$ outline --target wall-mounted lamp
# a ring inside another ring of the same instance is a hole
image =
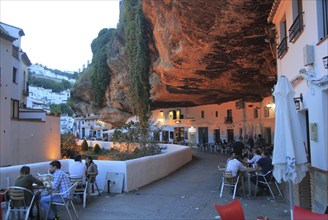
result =
[[[265,106],[268,108],[276,109],[275,108],[275,103],[269,103]]]
[[[301,92],[300,97],[295,97],[294,100],[295,105],[296,109],[296,110],[300,110],[301,108],[301,106],[303,102],[303,97]]]
[[[328,56],[326,56],[322,58],[323,60],[324,68],[327,69],[328,69]]]

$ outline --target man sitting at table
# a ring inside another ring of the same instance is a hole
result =
[[[230,172],[232,173],[232,177],[235,178],[239,174],[237,173],[241,171],[243,172],[247,171],[247,168],[242,164],[241,160],[242,160],[240,155],[236,154],[233,159],[229,160],[227,163],[227,165],[226,172]],[[238,183],[237,190],[237,196],[239,193],[238,194],[239,185],[239,184]]]
[[[52,161],[49,165],[49,172],[54,175],[53,176],[52,186],[52,190],[59,193],[63,193],[69,189],[70,185],[70,181],[68,177],[65,172],[61,170],[61,165],[60,161],[54,160],[56,161]],[[51,197],[52,197],[52,201],[56,201],[61,202],[61,198],[57,195],[53,196],[51,195],[47,195],[49,196],[44,196],[42,197],[40,202],[46,213],[48,211],[50,204]],[[49,213],[48,219],[56,219],[57,217],[57,211],[56,206],[51,206]],[[65,194],[61,196],[65,199],[69,197],[69,192]]]
[[[273,169],[272,160],[270,157],[270,156],[269,152],[265,151],[266,152],[262,152],[261,160],[260,158],[256,163],[259,167],[261,169],[259,169],[262,174],[266,174],[267,173],[271,170]],[[268,189],[266,185],[259,182],[258,185],[259,189],[258,194],[261,195],[265,194],[269,194]],[[263,176],[253,176],[252,178],[251,176],[251,180],[255,185],[256,183],[257,177],[259,181],[265,181]],[[269,181],[271,178],[272,173],[271,173],[266,176],[266,180]]]
[[[77,178],[83,178],[87,170],[87,169],[86,165],[82,163],[82,158],[80,154],[76,155],[74,159],[74,163],[70,165],[69,170],[70,177]]]
[[[30,174],[30,167],[26,166],[22,166],[20,170],[20,174],[17,178],[15,182],[15,186],[23,187],[33,192],[33,184],[37,184],[39,186],[43,186],[43,182],[40,180],[39,180]],[[25,203],[29,205],[32,198],[32,195],[29,193],[25,192]],[[31,207],[29,215],[29,218],[34,218],[33,213],[33,208],[35,203],[39,198],[39,196],[37,196],[34,201]]]

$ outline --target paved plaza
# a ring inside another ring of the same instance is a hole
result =
[[[86,208],[83,209],[81,202],[76,204],[80,219],[90,220],[91,219],[192,219],[220,219],[219,215],[214,207],[214,203],[225,204],[233,200],[229,191],[225,190],[222,198],[219,197],[219,180],[221,180],[221,176],[218,171],[217,165],[221,162],[226,161],[227,155],[193,151],[193,160],[178,170],[166,177],[141,188],[128,193],[108,195],[105,191],[100,197],[95,197],[88,200]],[[255,196],[242,196],[236,198],[240,199],[244,209],[246,219],[255,220],[257,216],[268,216],[270,220],[276,220],[289,219],[289,202],[279,196],[274,200],[269,196],[253,197]],[[60,208],[59,217],[64,220],[69,219],[66,210]]]
[[[87,202],[86,208],[83,208],[81,202],[74,203],[79,215],[79,219],[83,220],[110,219],[210,219],[220,219],[219,215],[215,209],[213,204],[225,204],[232,201],[232,197],[229,189],[225,190],[222,198],[219,197],[221,176],[218,170],[217,165],[225,162],[228,156],[225,154],[221,154],[193,151],[193,160],[173,173],[166,177],[143,187],[128,193],[116,194],[107,194],[107,192],[103,192],[100,197],[90,197]],[[237,197],[243,205],[245,216],[247,220],[256,220],[256,216],[268,216],[270,220],[278,220],[289,219],[289,202],[278,195],[274,201],[271,196],[254,197],[254,193],[252,196],[245,196]],[[63,207],[58,207],[60,220],[68,220],[69,216]],[[70,209],[72,214],[74,210]]]

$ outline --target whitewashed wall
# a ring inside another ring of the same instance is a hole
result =
[[[94,160],[98,167],[99,173],[97,177],[97,183],[101,191],[105,191],[106,185],[106,178],[107,172],[124,173],[124,182],[123,191],[128,192],[148,184],[154,181],[162,178],[166,176],[192,160],[192,153],[189,147],[177,145],[167,145],[167,150],[162,154],[125,161],[116,161]],[[19,173],[20,169],[23,165],[18,165],[16,166],[4,167],[0,168],[0,188],[4,188],[13,185]],[[34,176],[38,173],[43,174],[47,173],[50,161],[41,163],[25,164],[31,168],[31,172]],[[63,172],[68,172],[69,165],[75,161],[71,159],[60,160]]]

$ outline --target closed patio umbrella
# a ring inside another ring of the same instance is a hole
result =
[[[275,130],[274,143],[273,158],[272,162],[274,167],[273,174],[276,180],[280,183],[282,180],[289,183],[290,207],[291,219],[293,219],[293,206],[292,183],[295,184],[300,183],[306,174],[307,168],[307,160],[304,143],[303,141],[301,128],[298,116],[294,102],[294,98],[295,92],[288,79],[283,75],[279,78],[273,93],[275,100],[276,107],[275,110]]]

